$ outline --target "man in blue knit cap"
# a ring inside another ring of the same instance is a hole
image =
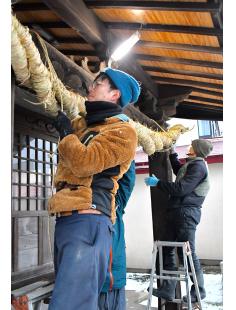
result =
[[[56,279],[52,298],[49,306],[49,310],[98,310],[99,295],[104,284],[109,266],[109,259],[112,247],[112,232],[116,217],[115,197],[118,187],[118,182],[129,168],[134,157],[137,144],[137,136],[133,127],[129,124],[127,115],[122,114],[122,107],[131,102],[136,102],[140,93],[140,88],[138,83],[133,77],[122,71],[109,68],[106,68],[95,80],[89,90],[88,99],[85,103],[87,113],[85,118],[77,118],[71,122],[64,113],[59,112],[54,125],[60,136],[60,142],[58,146],[59,156],[59,162],[54,182],[57,192],[50,198],[48,208],[50,213],[56,215],[55,239],[54,244],[55,248],[54,255]]]

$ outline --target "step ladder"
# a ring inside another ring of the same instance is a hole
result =
[[[160,279],[161,286],[164,279],[169,280],[185,281],[186,287],[187,301],[187,310],[192,310],[193,309],[191,301],[190,290],[190,285],[189,283],[190,279],[190,275],[192,275],[194,283],[196,289],[196,293],[198,302],[198,309],[202,310],[201,300],[198,285],[194,266],[192,258],[190,246],[188,241],[186,242],[175,242],[159,241],[155,241],[154,243],[152,255],[152,268],[150,278],[149,292],[147,306],[147,310],[151,310],[151,305],[153,289],[153,283],[154,279]],[[183,268],[176,271],[164,270],[163,265],[163,247],[167,247],[182,248],[184,265]],[[155,275],[155,267],[156,263],[157,251],[159,254],[160,275]],[[177,303],[183,305],[181,306],[186,306],[186,303],[181,299],[174,299],[171,303]],[[191,273],[189,272],[188,267],[188,262],[189,262]],[[172,275],[174,276],[167,276]]]
[[[12,291],[11,294],[12,300],[11,305],[12,303],[12,310],[41,310],[43,307],[44,303],[47,303],[47,299],[51,296],[53,289],[54,285],[52,282],[48,281],[39,281],[34,283],[20,288]]]

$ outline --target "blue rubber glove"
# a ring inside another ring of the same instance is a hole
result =
[[[120,115],[115,115],[114,117],[118,118],[124,122],[128,122],[129,121],[129,117],[127,115],[123,114],[118,114]]]
[[[156,186],[160,180],[159,179],[154,176],[156,175],[153,175],[150,177],[145,178],[145,182],[147,186]]]

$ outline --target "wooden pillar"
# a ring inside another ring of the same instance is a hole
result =
[[[154,240],[164,240],[163,237],[166,229],[170,229],[166,225],[166,214],[168,199],[168,195],[159,189],[155,187],[150,187],[151,191],[152,214],[153,224],[153,234]],[[149,167],[150,175],[154,174],[159,179],[168,181],[172,181],[172,175],[168,152],[162,152],[160,153],[156,153],[149,157]],[[159,297],[158,304],[158,308],[168,310],[178,310],[178,305],[173,303],[168,303],[163,307],[161,307],[161,300]],[[158,260],[157,263],[158,266]]]
[[[12,71],[11,80],[11,136],[12,146],[12,150],[13,152],[14,135],[14,115],[15,99],[15,76],[13,72]]]

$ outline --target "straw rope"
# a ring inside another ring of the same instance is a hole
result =
[[[42,47],[46,61],[47,66],[42,62],[40,54],[32,39],[31,35],[28,28],[21,25],[15,16],[12,16],[12,40],[11,38],[12,54],[11,59],[14,72],[18,81],[25,86],[33,89],[36,93],[39,103],[33,103],[36,104],[43,104],[45,109],[50,113],[55,116],[59,109],[58,104],[60,105],[60,109],[65,111],[70,119],[74,119],[78,114],[85,116],[86,112],[85,107],[85,102],[86,98],[77,93],[67,89],[57,75],[49,57],[46,45],[43,39],[36,33],[37,37]],[[130,119],[130,124],[135,128],[138,139],[138,143],[149,156],[156,152],[165,151],[171,147],[175,143],[179,136],[185,132],[190,130],[180,124],[172,127],[168,130],[164,130],[157,122],[157,124],[161,131],[155,131],[137,122]]]

